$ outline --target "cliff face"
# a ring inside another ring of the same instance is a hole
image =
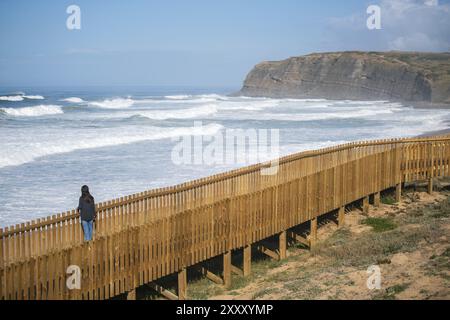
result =
[[[249,96],[305,98],[347,99],[421,101],[443,103],[450,103],[450,53],[415,53],[393,52],[386,53],[376,52],[343,52],[341,53],[324,53],[290,58],[284,61],[272,62],[264,62],[256,65],[246,78],[242,89],[238,94]]]

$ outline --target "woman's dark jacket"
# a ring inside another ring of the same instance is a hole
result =
[[[95,206],[93,198],[90,202],[86,201],[83,197],[80,197],[79,202],[78,208],[76,209],[80,210],[80,214],[81,220],[86,221],[90,221],[95,219]]]

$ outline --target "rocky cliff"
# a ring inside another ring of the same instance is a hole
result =
[[[247,76],[239,95],[254,96],[304,98],[387,100],[416,101],[450,104],[450,53],[378,52],[341,52],[337,53],[322,53],[290,58],[286,60],[273,62],[263,62],[255,66]]]

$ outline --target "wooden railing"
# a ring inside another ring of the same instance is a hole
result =
[[[264,171],[274,163],[263,163],[167,188],[157,189],[98,204],[95,238],[88,244],[83,242],[79,218],[75,210],[0,230],[0,299],[43,299],[64,298],[103,299],[115,296],[208,259],[251,244],[305,222],[369,195],[405,182],[432,178],[439,176],[448,176],[450,156],[450,136],[387,140],[351,143],[314,151],[303,152],[279,159],[277,175],[265,175]],[[66,286],[66,270],[69,265],[81,266],[82,284],[80,290],[69,290]]]

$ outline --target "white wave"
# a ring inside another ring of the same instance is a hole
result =
[[[24,100],[22,95],[16,95],[12,96],[0,96],[0,101],[8,101],[15,102],[22,101]]]
[[[228,100],[228,97],[222,95],[216,94],[199,94],[201,95],[197,95],[194,97],[202,98],[213,99]]]
[[[165,99],[170,100],[182,100],[199,101],[203,101],[208,100],[206,101],[223,100],[228,100],[228,97],[222,95],[216,94],[209,94],[189,95],[185,95],[179,94],[181,95],[170,95],[164,96]]]
[[[56,105],[39,105],[37,106],[17,108],[0,108],[0,110],[7,114],[11,116],[28,117],[32,117],[48,115],[60,114],[64,113],[61,107]]]
[[[30,99],[38,100],[42,100],[45,99],[43,96],[39,95],[23,95],[23,98]]]
[[[204,126],[166,128],[160,127],[138,127],[95,129],[69,130],[62,132],[60,131],[56,132],[52,129],[44,129],[34,135],[28,134],[23,137],[17,137],[21,143],[9,143],[5,145],[3,151],[0,155],[0,167],[15,166],[35,161],[38,158],[46,156],[71,152],[78,150],[99,148],[116,146],[145,141],[167,139],[183,136],[198,135],[214,135],[224,127],[219,124],[212,123]]]
[[[133,99],[127,98],[126,99],[122,98],[117,98],[113,99],[108,99],[101,101],[100,101],[89,102],[90,107],[91,106],[102,108],[111,109],[117,109],[128,108],[132,106],[135,102]]]
[[[137,113],[137,114],[144,117],[155,120],[178,119],[188,119],[211,115],[217,113],[218,109],[217,110],[217,105],[213,104],[209,104],[198,107],[184,109],[170,110],[165,110],[143,111]]]
[[[275,114],[274,117],[276,120],[293,121],[316,121],[321,120],[340,119],[363,118],[371,117],[377,115],[385,115],[394,113],[394,111],[387,109],[373,110],[365,109],[360,110],[351,110],[343,112],[318,113],[302,114]]]
[[[60,101],[63,101],[71,103],[83,103],[84,101],[84,100],[78,97],[70,97],[68,98],[63,99]]]
[[[258,111],[267,108],[271,108],[279,106],[280,104],[279,100],[265,100],[261,101],[254,101],[250,102],[236,101],[230,101],[222,102],[219,106],[220,110],[228,110],[232,111],[237,110],[254,111]]]
[[[169,96],[164,96],[165,99],[174,100],[183,100],[188,99],[192,97],[191,95],[167,95]]]

